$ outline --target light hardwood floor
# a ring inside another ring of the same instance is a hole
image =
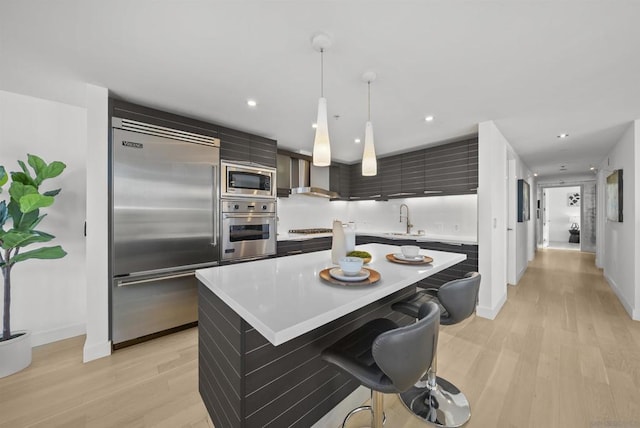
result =
[[[640,322],[630,319],[594,264],[594,255],[572,251],[544,250],[539,252],[519,284],[509,288],[507,302],[495,321],[474,317],[458,325],[442,327],[439,345],[439,374],[458,386],[470,398],[472,417],[466,428],[507,427],[640,427]],[[0,427],[212,427],[197,391],[197,330],[193,329],[115,352],[112,356],[86,364],[81,363],[83,338],[79,337],[35,348],[33,364],[21,373],[0,380]],[[416,428],[426,426],[406,412],[395,396],[386,396],[387,427]],[[353,427],[366,424],[365,414],[351,420]]]

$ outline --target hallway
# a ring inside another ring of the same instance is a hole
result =
[[[518,285],[509,287],[507,303],[494,322],[477,317],[461,325],[441,328],[439,372],[466,393],[471,403],[473,415],[468,427],[640,427],[640,322],[632,321],[594,263],[595,254],[564,250],[540,250]],[[405,427],[416,427],[420,425],[408,423]]]
[[[439,374],[459,387],[469,397],[473,416],[465,428],[510,427],[616,427],[640,428],[640,322],[630,319],[594,264],[594,254],[559,250],[541,250],[537,254],[518,286],[509,286],[507,302],[495,321],[474,317],[458,325],[442,327],[439,344]],[[83,336],[35,348],[33,364],[21,373],[0,380],[0,427],[175,427],[179,426],[212,427],[197,391],[197,328],[120,350],[108,357],[85,364],[81,363]],[[386,396],[387,427],[424,428],[423,424],[405,411],[396,397]],[[366,413],[353,418],[349,427],[366,425]]]

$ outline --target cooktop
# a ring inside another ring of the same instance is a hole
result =
[[[308,228],[306,229],[291,229],[290,228],[289,233],[307,234],[328,233],[332,233],[332,229],[328,228]]]

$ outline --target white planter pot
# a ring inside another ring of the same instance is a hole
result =
[[[15,331],[14,334],[25,333],[7,341],[0,341],[0,379],[20,371],[29,366],[32,360],[31,333],[30,331]]]

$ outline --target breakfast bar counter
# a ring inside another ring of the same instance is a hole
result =
[[[385,255],[399,252],[398,245],[368,244],[355,248],[372,254],[372,262],[365,266],[378,272],[382,279],[371,285],[336,285],[326,282],[319,277],[320,271],[332,266],[330,250],[198,270],[196,274],[199,282],[199,390],[215,426],[233,427],[292,426],[309,427],[357,388],[359,384],[324,364],[319,355],[323,349],[371,319],[383,317],[391,318],[400,325],[415,321],[392,311],[389,305],[412,294],[418,281],[464,260],[464,254],[425,250],[419,252],[434,259],[432,263],[417,265],[398,264],[387,261]]]

